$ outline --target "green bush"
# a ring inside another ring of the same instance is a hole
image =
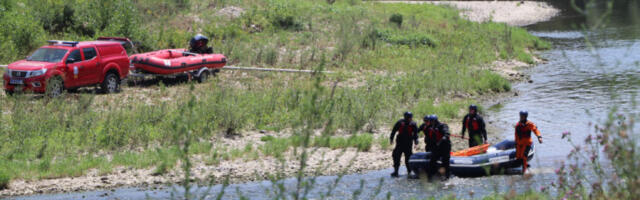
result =
[[[481,71],[480,74],[479,78],[479,82],[477,85],[477,89],[478,91],[489,92],[489,91],[496,92],[503,92],[510,91],[511,89],[511,83],[506,79],[499,75],[486,71]]]
[[[375,38],[379,40],[384,41],[391,44],[403,45],[414,46],[427,46],[434,47],[437,45],[437,41],[430,35],[425,33],[413,33],[397,32],[387,29],[373,29],[369,34],[369,38]]]
[[[402,14],[394,13],[394,15],[393,13],[389,19],[390,22],[395,24],[399,27],[401,27],[403,22],[403,16]]]
[[[222,92],[210,97],[211,100],[208,102],[218,102],[210,105],[208,105],[202,109],[211,110],[219,115],[215,115],[213,120],[217,123],[217,127],[221,128],[227,135],[231,135],[238,134],[238,131],[246,125],[249,111],[248,112],[249,107],[243,103],[249,99],[242,99],[239,91],[232,91],[222,90]]]
[[[31,51],[43,44],[45,35],[41,25],[31,14],[29,10],[25,11],[11,10],[3,13],[0,18],[0,27],[4,27],[0,31],[0,43],[3,47],[0,51],[0,60],[6,62],[16,58],[22,58]]]
[[[332,137],[330,140],[329,144],[329,148],[334,149],[345,148],[349,146],[349,141],[346,139],[348,138],[340,137]]]
[[[331,137],[329,136],[317,136],[319,137],[314,137],[313,142],[313,146],[320,147],[330,147],[331,141]]]
[[[32,0],[28,0],[27,4],[33,9],[35,18],[41,23],[43,28],[47,31],[51,33],[58,33],[62,32],[71,31],[75,26],[75,22],[74,13],[75,15],[74,1],[50,1]]]
[[[268,142],[274,140],[275,138],[274,136],[268,135],[267,136],[263,136],[259,139],[264,142]]]
[[[302,2],[298,2],[282,0],[270,0],[268,5],[265,11],[264,10],[265,14],[272,23],[273,26],[281,29],[299,31],[303,30],[303,25],[301,17],[302,13],[300,7]]]
[[[417,46],[424,45],[432,47],[436,46],[436,40],[431,36],[427,34],[421,33],[413,33],[411,34],[405,34],[399,35],[401,34],[392,35],[387,38],[383,39],[386,41],[390,43],[395,44],[413,46]]]
[[[272,156],[277,158],[281,158],[282,157],[284,152],[288,150],[291,144],[288,138],[274,138],[274,139],[270,141],[265,143],[264,145],[259,148],[264,155],[268,156]]]
[[[384,135],[380,135],[376,140],[381,149],[385,150],[389,148],[391,145],[389,141],[389,138]]]
[[[360,134],[354,135],[349,138],[350,144],[350,146],[357,148],[360,151],[368,151],[371,149],[373,142],[373,138],[372,134],[362,133],[364,134]]]

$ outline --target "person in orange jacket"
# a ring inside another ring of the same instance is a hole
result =
[[[542,137],[539,131],[533,122],[527,120],[528,114],[529,113],[525,110],[519,112],[520,117],[520,121],[516,124],[515,129],[516,153],[516,157],[522,164],[522,173],[524,174],[526,171],[528,166],[527,161],[527,156],[531,148],[532,142],[531,135],[532,131],[537,137],[540,144],[542,144]]]

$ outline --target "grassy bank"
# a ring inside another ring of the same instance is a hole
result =
[[[35,1],[20,2],[8,0],[0,3],[0,24],[8,29],[0,30],[0,61],[6,63],[23,57],[49,39],[84,40],[102,36],[124,36],[140,42],[142,50],[184,47],[189,37],[199,32],[209,36],[216,52],[225,53],[233,65],[332,70],[335,74],[295,75],[259,73],[247,76],[237,73],[197,85],[185,84],[130,88],[119,94],[109,95],[75,94],[56,99],[34,98],[30,96],[0,97],[0,181],[12,179],[37,179],[82,175],[92,168],[108,174],[115,166],[142,168],[156,167],[159,173],[172,168],[179,159],[181,145],[191,144],[193,153],[210,155],[212,165],[228,159],[243,157],[276,156],[296,144],[296,132],[302,129],[317,130],[322,133],[313,140],[315,146],[335,148],[353,147],[365,151],[372,145],[385,145],[376,138],[355,133],[375,131],[398,118],[402,111],[411,110],[419,116],[434,113],[446,119],[458,118],[467,104],[475,102],[469,95],[483,95],[510,90],[510,83],[499,75],[473,67],[501,59],[515,59],[527,62],[534,62],[529,51],[549,47],[546,43],[520,29],[494,23],[475,23],[462,19],[454,9],[429,5],[379,4],[356,1],[338,1],[334,3],[310,1],[268,0],[206,1],[102,1],[96,4],[85,1]],[[290,131],[292,136],[265,138],[263,146],[221,147],[215,146],[221,137],[240,137],[251,130]],[[231,6],[239,8],[237,17],[227,12]],[[317,122],[308,123],[309,116]],[[137,96],[138,90],[147,92]],[[337,132],[348,134],[338,136]]]

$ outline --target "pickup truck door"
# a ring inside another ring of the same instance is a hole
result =
[[[80,75],[80,71],[84,68],[82,65],[82,57],[81,53],[79,49],[77,49],[70,52],[65,61],[66,65],[66,72],[64,80],[64,84],[66,88],[73,88],[78,87],[82,85],[82,80],[79,79]]]
[[[79,79],[83,80],[83,85],[90,85],[99,83],[101,77],[102,71],[100,66],[99,57],[95,48],[96,47],[86,47],[82,49],[84,59],[82,63],[82,68],[79,73],[81,77]]]

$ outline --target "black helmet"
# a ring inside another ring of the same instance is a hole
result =
[[[408,111],[404,113],[404,117],[407,118],[412,118],[413,116],[414,115],[410,112]]]
[[[478,108],[475,104],[471,104],[469,107],[470,110],[473,110],[477,111],[478,109]]]
[[[200,34],[195,35],[190,41],[190,47],[192,48],[196,48],[199,46],[196,46],[198,42],[199,41],[203,41],[203,45],[206,46],[208,42],[209,39],[207,37]]]
[[[523,116],[528,116],[528,111],[524,110],[522,110],[518,113]]]
[[[423,121],[427,121],[430,120],[430,115],[425,115],[423,119],[425,120]]]

